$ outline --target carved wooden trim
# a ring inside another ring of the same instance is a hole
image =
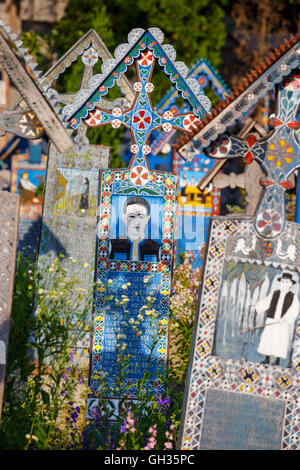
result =
[[[35,83],[24,68],[1,32],[0,33],[0,62],[11,79],[27,103],[30,108],[35,114],[43,126],[49,137],[62,153],[72,147],[73,142],[68,133],[52,108]]]

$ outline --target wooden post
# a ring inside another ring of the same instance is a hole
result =
[[[17,239],[18,218],[19,204],[19,196],[4,191],[0,193],[0,237],[1,241],[0,258],[0,419],[1,414],[4,390],[5,372],[6,366],[7,350],[13,290]]]

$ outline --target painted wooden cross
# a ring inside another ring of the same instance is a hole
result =
[[[129,169],[105,170],[101,171],[99,209],[96,279],[99,284],[95,301],[94,335],[91,367],[90,388],[96,394],[102,382],[102,372],[106,373],[112,399],[118,400],[122,396],[138,397],[137,387],[147,366],[150,377],[144,385],[154,398],[160,398],[165,391],[158,377],[165,371],[168,347],[168,321],[173,249],[174,222],[176,207],[176,176],[169,173],[149,170],[147,158],[151,151],[149,138],[153,130],[162,128],[168,134],[173,128],[183,131],[190,130],[195,122],[210,109],[210,100],[200,92],[199,84],[192,79],[185,80],[189,70],[182,62],[174,62],[177,54],[171,45],[162,45],[164,38],[162,32],[155,27],[146,31],[140,29],[134,30],[128,35],[128,43],[117,47],[114,59],[103,64],[102,75],[92,77],[89,83],[90,91],[85,91],[84,100],[80,94],[74,104],[66,106],[63,112],[73,128],[77,129],[83,121],[89,127],[100,127],[108,124],[115,128],[123,126],[130,130],[133,141],[131,147],[132,157]],[[150,96],[154,89],[151,79],[156,60],[170,78],[183,98],[189,101],[191,112],[174,115],[169,109],[162,114],[153,109]],[[136,95],[132,105],[124,110],[117,106],[111,112],[101,108],[101,99],[133,62],[136,66],[137,80],[133,87]],[[117,376],[118,358],[121,354],[127,366],[127,373],[120,383]],[[95,402],[95,397],[90,397],[90,403]]]
[[[222,136],[220,142],[207,150],[208,154],[214,158],[232,158],[243,157],[248,164],[254,159],[260,164],[266,174],[260,181],[264,191],[256,211],[254,219],[254,226],[257,233],[267,239],[272,239],[280,236],[286,225],[285,192],[293,187],[288,179],[291,174],[300,167],[299,141],[295,133],[300,127],[300,122],[296,119],[299,106],[300,88],[300,75],[294,72],[280,84],[276,96],[276,115],[270,118],[270,124],[275,129],[261,140],[256,140],[255,136],[251,134],[245,140],[232,136]]]
[[[197,117],[192,113],[188,112],[174,115],[171,111],[167,110],[162,114],[154,110],[150,98],[150,94],[154,89],[154,85],[150,82],[155,64],[155,48],[153,51],[150,45],[157,46],[155,39],[148,33],[143,40],[149,47],[142,51],[140,57],[136,62],[138,81],[134,83],[133,87],[136,94],[135,100],[131,108],[123,111],[117,106],[110,112],[99,107],[90,112],[88,116],[84,121],[88,127],[97,127],[109,124],[114,128],[118,128],[122,125],[130,130],[134,144],[130,145],[133,158],[131,162],[132,176],[137,185],[142,185],[146,183],[148,179],[147,169],[148,165],[146,155],[150,154],[152,148],[148,144],[149,138],[152,132],[156,129],[162,128],[166,133],[170,133],[174,129],[184,131],[188,131],[194,128],[194,120],[198,121]],[[71,120],[72,127],[76,128],[77,124],[76,117]],[[164,64],[164,57],[159,59],[161,64]],[[132,58],[128,58],[128,62],[132,63]],[[202,108],[201,115],[206,111]],[[209,103],[205,100],[207,107]]]

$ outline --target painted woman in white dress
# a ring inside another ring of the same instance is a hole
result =
[[[265,298],[256,302],[253,304],[258,314],[266,313],[266,318],[257,351],[261,354],[266,356],[263,363],[270,364],[270,356],[275,356],[275,365],[280,365],[280,359],[286,359],[289,353],[293,336],[295,323],[299,313],[300,304],[297,295],[290,289],[296,282],[290,273],[283,273],[279,279],[280,283],[280,287],[276,290],[272,292]]]

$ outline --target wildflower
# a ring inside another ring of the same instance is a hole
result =
[[[120,431],[120,432],[124,434],[125,433],[131,432],[133,435],[135,431],[136,431],[134,419],[132,416],[132,412],[130,411],[129,411],[126,418],[121,426]]]
[[[133,324],[135,320],[132,318],[130,318],[129,321],[130,324]]]
[[[38,441],[38,440],[37,436],[28,434],[25,435],[27,436],[25,436],[27,440],[31,441],[33,440]]]
[[[126,290],[127,289],[127,285],[125,284],[123,284],[122,287],[122,289]]]
[[[111,280],[113,279],[109,279],[108,281],[108,285],[111,285],[113,281]]]
[[[159,399],[157,403],[158,407],[163,414],[164,415],[168,414],[167,413],[167,411],[170,407],[170,397],[166,397],[165,399]]]
[[[127,425],[125,420],[121,426],[120,432],[122,433],[126,433],[127,431]]]
[[[165,450],[169,449],[173,449],[173,443],[169,441],[170,442],[165,442],[164,447]]]
[[[43,293],[43,289],[41,287],[38,291],[38,294],[42,295],[41,294]]]
[[[84,263],[83,266],[85,268],[89,266],[88,263]]]
[[[155,448],[157,442],[156,438],[157,434],[157,428],[156,424],[149,428],[148,432],[150,435],[148,439],[146,438],[148,442],[144,448],[144,450],[151,450]]]
[[[127,286],[131,286],[131,283],[129,282],[128,281]]]

